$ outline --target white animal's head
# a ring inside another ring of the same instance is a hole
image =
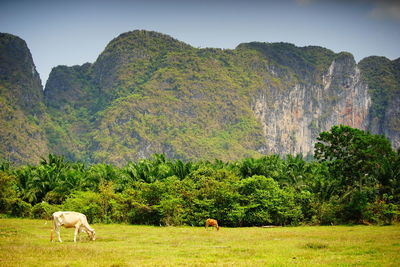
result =
[[[88,228],[84,229],[82,227],[81,232],[87,233],[86,234],[88,235],[89,239],[94,241],[95,240],[96,240],[95,230],[93,229],[86,229]]]
[[[91,240],[95,241],[96,239],[96,234],[94,229],[90,230],[92,231],[88,231],[90,232],[89,236],[90,235]]]

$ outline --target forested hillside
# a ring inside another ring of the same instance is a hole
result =
[[[149,157],[155,153],[161,153],[170,158],[188,161],[221,159],[227,161],[272,154],[312,156],[316,139],[319,133],[341,124],[387,136],[395,148],[400,147],[399,118],[400,113],[399,61],[378,57],[365,58],[358,65],[351,54],[345,52],[335,53],[325,48],[313,46],[301,47],[286,43],[264,43],[256,42],[240,44],[236,49],[194,48],[169,36],[155,32],[138,30],[122,34],[110,42],[95,62],[73,67],[59,66],[53,68],[43,92],[28,48],[20,38],[7,34],[1,34],[1,115],[0,152],[3,159],[18,163],[36,163],[49,152],[64,156],[69,160],[96,163],[111,163],[121,167],[130,161]]]
[[[23,40],[10,34],[0,33],[0,158],[8,160],[19,164],[26,163],[37,163],[41,157],[49,153],[47,146],[47,137],[42,127],[47,119],[46,110],[43,100],[43,91],[40,79],[33,62],[32,57],[26,44]]]
[[[369,129],[374,132],[378,132],[387,136],[398,136],[400,128],[400,57],[397,60],[391,61],[384,57],[373,56],[363,59],[359,64],[363,74],[363,78],[367,81],[369,87],[369,91],[372,98],[372,105],[370,111],[370,116],[371,116]],[[400,146],[400,142],[399,138],[395,138],[393,144],[396,148]]]

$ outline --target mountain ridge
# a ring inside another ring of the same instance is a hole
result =
[[[47,119],[45,106],[43,102],[43,93],[41,81],[33,61],[32,56],[24,40],[11,34],[0,33],[0,136],[0,154],[2,158],[18,163],[34,162],[39,160],[41,155],[45,155],[48,151],[46,134],[40,126]]]
[[[234,160],[245,157],[255,157],[265,154],[311,154],[316,136],[334,124],[345,124],[388,136],[395,147],[399,146],[399,125],[395,117],[399,114],[398,105],[398,59],[381,64],[373,57],[357,64],[351,54],[346,52],[336,53],[326,48],[315,46],[299,47],[286,43],[267,43],[255,42],[239,44],[235,49],[195,48],[167,35],[149,31],[137,30],[119,35],[110,42],[95,62],[73,67],[58,66],[53,69],[46,84],[43,97],[49,119],[43,124],[48,137],[48,147],[51,152],[67,155],[69,159],[96,162],[110,162],[118,165],[157,153],[164,153],[173,158],[186,159],[211,159]],[[386,89],[371,87],[372,81],[367,79],[389,65]],[[385,116],[377,116],[375,110],[383,105]],[[390,92],[391,98],[379,99],[386,91]]]

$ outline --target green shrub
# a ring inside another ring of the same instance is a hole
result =
[[[157,209],[162,217],[161,221],[163,224],[168,226],[173,225],[182,225],[184,220],[183,215],[184,217],[183,200],[180,198],[176,198],[169,196],[161,200],[159,205],[157,205]]]
[[[7,174],[6,172],[0,171],[0,213],[3,213],[10,214],[13,206],[17,200],[17,194],[15,190],[13,189],[15,184],[16,184],[16,178],[13,176]]]
[[[367,210],[365,213],[365,220],[376,224],[391,224],[395,221],[399,220],[400,216],[400,206],[389,202],[387,197],[385,197],[385,198],[368,204]]]
[[[29,217],[31,216],[32,208],[31,204],[28,203],[20,199],[16,199],[16,201],[12,203],[11,210],[11,215],[18,217]]]
[[[86,215],[89,223],[104,222],[106,218],[104,216],[103,210],[101,206],[101,199],[99,194],[94,192],[88,192],[90,191],[84,192],[80,191],[73,194],[65,200],[62,206],[64,210],[74,211],[76,212],[80,212]]]
[[[154,207],[149,206],[145,204],[140,203],[136,203],[132,209],[128,212],[128,219],[129,223],[134,224],[158,225],[160,224],[161,218],[161,217],[157,209]]]
[[[59,210],[59,207],[54,205],[52,205],[46,202],[42,202],[37,204],[32,208],[32,214],[33,218],[41,219],[45,219],[50,220],[53,213]]]
[[[62,203],[65,198],[67,197],[65,193],[55,192],[56,191],[51,191],[47,193],[43,199],[43,201],[49,203],[53,204],[57,204]]]
[[[312,216],[311,221],[312,224],[331,225],[340,223],[340,221],[338,218],[337,214],[340,214],[341,212],[342,207],[337,203],[334,201],[329,201],[331,202],[315,203],[314,208],[316,212],[316,215]]]
[[[242,204],[245,208],[245,220],[247,225],[262,225],[271,224],[280,225],[297,224],[303,216],[301,211],[301,207],[295,203],[294,191],[288,188],[282,189],[280,188],[278,183],[271,178],[267,178],[263,176],[256,175],[242,180],[239,189],[242,199]]]

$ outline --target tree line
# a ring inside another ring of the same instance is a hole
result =
[[[359,223],[390,224],[400,220],[400,150],[394,152],[388,138],[341,125],[320,134],[315,145],[314,160],[306,160],[301,156],[286,156],[270,155],[257,158],[246,158],[235,162],[209,161],[187,161],[168,159],[162,154],[155,154],[150,158],[128,163],[121,168],[105,163],[89,165],[79,162],[66,161],[64,157],[51,154],[36,165],[15,166],[3,160],[0,165],[0,216],[28,217],[48,219],[53,212],[59,210],[72,210],[86,214],[90,222],[165,225],[203,225],[206,218],[217,218],[221,226],[239,227],[243,226]]]

